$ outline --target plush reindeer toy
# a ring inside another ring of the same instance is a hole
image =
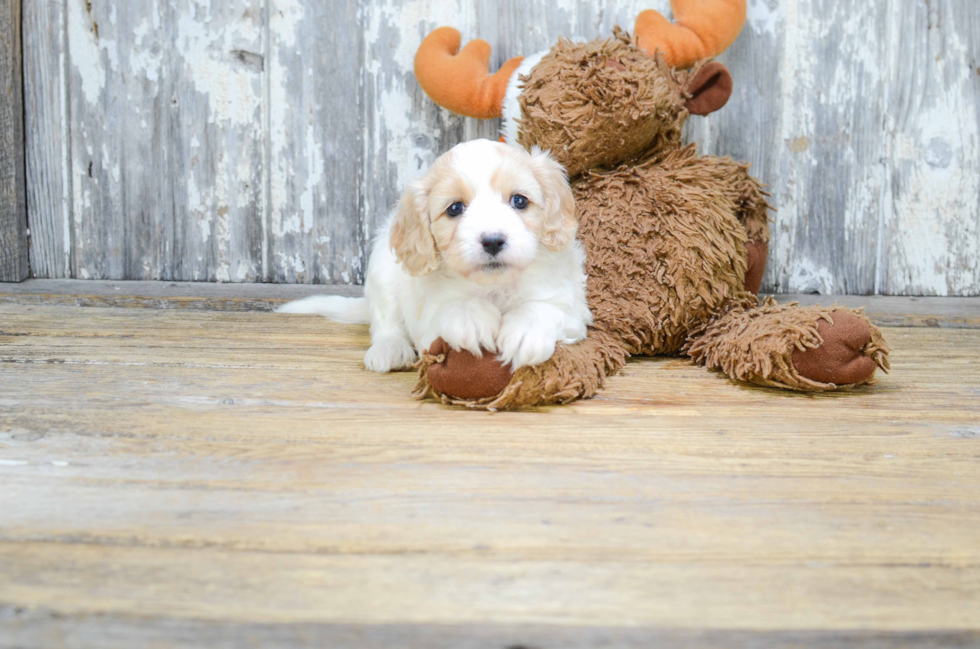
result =
[[[460,51],[460,32],[445,26],[434,31],[421,43],[414,66],[419,84],[436,103],[456,113],[477,118],[504,117],[504,139],[517,146],[545,148],[567,169],[577,203],[579,235],[587,254],[588,298],[595,321],[587,340],[570,346],[559,345],[550,361],[512,373],[487,352],[480,358],[437,341],[423,358],[417,395],[456,404],[495,409],[559,403],[592,396],[630,355],[684,354],[702,366],[722,371],[732,379],[791,390],[827,391],[871,383],[877,367],[886,370],[888,349],[879,330],[860,313],[843,308],[804,308],[756,299],[765,267],[768,237],[767,196],[742,162],[698,154],[694,145],[682,146],[682,128],[689,115],[706,115],[724,106],[732,92],[732,77],[723,64],[708,61],[732,44],[745,21],[745,0],[671,0],[675,24],[654,11],[640,13],[632,38],[616,28],[613,37],[579,44],[562,39],[549,51],[524,59],[510,59],[495,74],[489,74],[490,45],[477,39]]]

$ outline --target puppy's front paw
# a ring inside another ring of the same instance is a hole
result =
[[[494,305],[481,301],[473,301],[446,309],[440,316],[440,335],[453,349],[467,351],[480,358],[483,349],[492,353],[497,351],[495,340],[497,334],[500,329],[501,317],[500,311]]]
[[[497,338],[499,354],[498,359],[515,371],[521,367],[538,365],[549,360],[555,351],[557,340],[555,335],[521,319],[516,319],[509,322],[505,322]]]
[[[373,342],[365,354],[364,361],[365,366],[368,370],[381,373],[406,369],[410,368],[415,363],[416,355],[414,350],[407,340],[400,338],[383,338]]]

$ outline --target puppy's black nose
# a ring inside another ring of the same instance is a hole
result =
[[[481,236],[481,243],[485,251],[492,256],[496,256],[506,245],[506,239],[504,235],[499,233],[494,233],[492,234],[485,234]]]

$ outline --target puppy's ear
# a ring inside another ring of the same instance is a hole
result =
[[[574,239],[577,227],[577,222],[574,198],[563,167],[546,152],[542,152],[537,146],[531,149],[531,167],[537,181],[542,188],[544,197],[544,219],[542,225],[541,239],[545,246],[554,251],[561,251],[568,247]]]
[[[438,268],[438,260],[434,241],[429,224],[428,203],[428,188],[421,179],[409,184],[399,203],[397,211],[391,223],[389,244],[406,272],[413,276],[422,276],[430,273]]]

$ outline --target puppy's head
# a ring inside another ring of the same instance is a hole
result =
[[[511,283],[534,261],[541,249],[559,251],[568,247],[574,239],[576,227],[574,200],[563,170],[548,154],[535,150],[530,153],[518,148],[486,140],[478,140],[458,145],[439,158],[425,176],[410,184],[401,201],[391,226],[390,245],[407,273],[418,276],[438,270],[484,285]]]

